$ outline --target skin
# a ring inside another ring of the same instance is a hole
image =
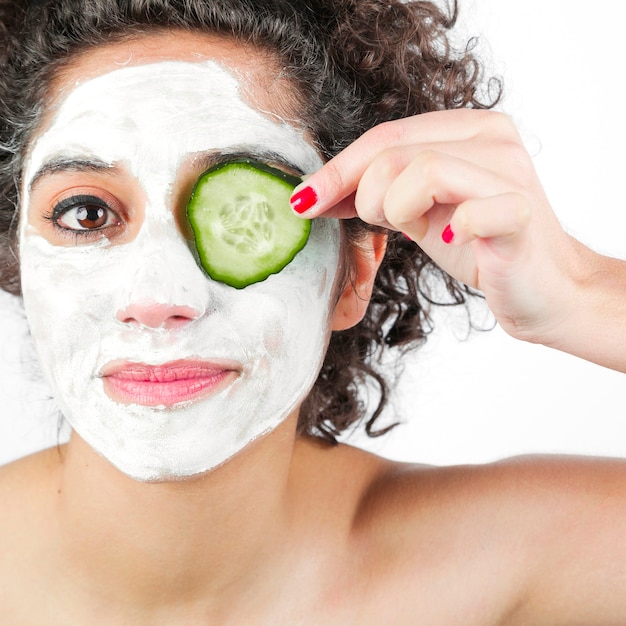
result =
[[[138,480],[171,480],[209,471],[276,426],[306,398],[322,364],[329,336],[329,316],[335,299],[341,228],[337,220],[315,220],[306,245],[283,270],[241,290],[210,279],[197,263],[183,228],[188,190],[210,163],[225,159],[224,154],[269,155],[305,172],[320,168],[321,160],[314,149],[293,126],[269,119],[242,101],[237,80],[216,62],[199,62],[136,64],[79,83],[55,108],[53,117],[33,143],[24,176],[23,206],[19,245],[25,311],[44,372],[62,412],[75,431],[121,471]],[[114,373],[131,362],[133,367],[162,366],[170,379],[174,375],[170,364],[195,363],[209,370],[207,393],[190,401],[185,383],[182,394],[119,393]],[[82,229],[76,209],[63,203],[64,212],[52,222],[49,209],[82,193],[104,203],[101,229]],[[268,372],[282,385],[267,385]]]
[[[481,290],[501,327],[513,337],[555,348],[619,371],[626,372],[626,262],[598,254],[568,235],[561,227],[540,184],[530,158],[512,121],[503,114],[489,111],[456,110],[435,112],[383,124],[370,130],[306,181],[319,199],[305,214],[306,218],[325,216],[359,217],[365,221],[404,232],[417,242],[441,267],[460,280]],[[442,234],[447,224],[455,235],[448,246],[442,240]]]
[[[216,470],[184,481],[148,485],[126,477],[75,435],[67,446],[43,452],[8,465],[0,473],[3,514],[0,518],[0,605],[5,622],[22,625],[103,623],[109,625],[221,624],[408,625],[442,626],[620,624],[626,612],[624,520],[626,516],[626,467],[619,461],[552,459],[517,459],[486,466],[441,468],[395,464],[341,444],[332,448],[308,438],[295,438],[295,412],[271,433],[259,439]],[[191,60],[199,49],[263,86],[263,68],[222,40],[178,33],[153,36],[91,52],[66,72],[58,88],[131,58],[137,63],[168,59]],[[362,314],[385,241],[373,237],[358,262],[355,284],[342,291],[331,321],[336,329],[356,323]],[[259,108],[271,111],[272,92],[250,88]],[[507,164],[496,158],[500,145],[495,141],[491,157],[502,179],[507,180]],[[419,210],[407,230],[415,236],[424,231]],[[451,175],[448,185],[456,188],[463,180]],[[434,187],[440,178],[423,171]],[[489,142],[479,142],[486,156]]]

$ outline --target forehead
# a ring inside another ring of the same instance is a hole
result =
[[[35,142],[34,155],[53,154],[57,151],[96,152],[102,159],[114,161],[121,150],[128,159],[138,155],[132,153],[138,146],[154,155],[169,149],[183,149],[189,153],[206,149],[251,144],[275,143],[289,152],[290,146],[303,142],[295,127],[276,116],[270,117],[250,104],[242,97],[240,81],[221,65],[212,60],[192,62],[169,60],[117,69],[109,73],[92,78],[74,87],[60,103],[46,129]]]
[[[35,138],[25,177],[26,185],[43,162],[65,157],[95,156],[106,162],[145,160],[146,166],[152,167],[158,155],[169,169],[185,154],[221,148],[264,145],[304,171],[320,166],[317,154],[305,140],[296,119],[284,120],[285,103],[289,101],[289,83],[276,78],[276,69],[270,72],[271,60],[257,50],[251,50],[221,39],[188,33],[172,38],[172,33],[161,33],[141,39],[100,48],[83,55],[66,68],[54,84],[55,95],[41,131]]]
[[[179,30],[160,30],[91,49],[77,55],[60,70],[51,85],[51,94],[52,107],[70,91],[83,82],[119,69],[165,61],[177,61],[193,63],[212,60],[225,67],[235,76],[240,84],[242,95],[253,107],[284,117],[296,116],[297,108],[292,86],[282,75],[278,61],[267,51],[251,45],[237,42],[222,36],[206,33],[197,33]]]

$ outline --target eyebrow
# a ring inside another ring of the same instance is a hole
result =
[[[116,171],[116,166],[101,160],[95,157],[83,158],[75,158],[59,157],[45,162],[36,172],[31,179],[28,186],[30,192],[42,178],[51,175],[64,172],[103,172],[112,173]]]
[[[279,153],[274,151],[249,148],[237,148],[226,150],[212,150],[192,154],[191,161],[193,165],[204,171],[223,162],[240,159],[249,159],[277,166],[300,177],[304,172],[301,168]],[[69,172],[82,172],[115,173],[117,166],[101,160],[96,157],[78,158],[59,157],[45,162],[34,174],[29,183],[28,190],[31,191],[38,184],[41,179],[54,174]]]
[[[276,151],[244,147],[225,150],[211,150],[204,152],[195,153],[191,159],[191,163],[199,169],[203,171],[207,170],[216,165],[229,161],[241,159],[248,159],[276,166],[290,173],[300,176],[304,174],[303,169]]]

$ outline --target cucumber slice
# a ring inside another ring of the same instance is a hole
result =
[[[192,228],[201,265],[211,278],[239,289],[260,281],[282,270],[306,244],[312,223],[295,216],[289,207],[289,199],[293,189],[301,180],[282,171],[254,161],[241,159],[221,163],[203,173],[196,184],[187,207],[187,215]]]

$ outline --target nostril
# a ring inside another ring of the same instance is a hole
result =
[[[175,315],[168,318],[165,322],[163,326],[168,329],[180,327],[185,325],[197,318],[199,316],[190,317],[179,315]]]
[[[191,307],[148,302],[146,303],[134,303],[119,311],[116,315],[116,319],[126,325],[133,325],[155,329],[162,328],[170,329],[179,327],[189,323],[199,318],[202,314]]]

